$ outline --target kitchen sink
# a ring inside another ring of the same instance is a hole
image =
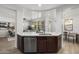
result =
[[[45,33],[41,33],[38,35],[51,35],[53,34]]]

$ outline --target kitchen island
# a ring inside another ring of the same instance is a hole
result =
[[[62,46],[61,42],[62,44],[61,40],[62,42],[61,35],[60,33],[44,34],[28,34],[24,33],[22,34],[18,34],[17,37],[17,46],[20,51],[24,53],[57,53],[61,48],[61,44]]]

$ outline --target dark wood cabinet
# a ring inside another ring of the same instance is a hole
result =
[[[28,36],[30,37],[30,40],[31,38],[35,38],[31,40],[32,43],[29,44],[31,44],[34,45],[34,46],[32,46],[32,48],[35,46],[37,47],[35,49],[36,49],[36,53],[57,53],[61,49],[61,35],[58,36],[33,36],[33,37]],[[29,43],[27,40],[27,39],[24,40],[24,38],[27,38],[27,36],[19,36],[19,35],[17,36],[17,47],[18,47],[18,49],[21,51],[24,52],[24,48],[26,48],[26,46],[29,46],[26,44],[25,46],[24,43]],[[34,42],[36,42],[36,44],[34,45]],[[33,44],[32,43],[33,43]],[[31,49],[30,49],[31,50]],[[33,49],[32,49],[33,50]]]
[[[24,37],[18,35],[17,38],[17,48],[22,52],[24,52],[24,39],[23,41]]]
[[[61,49],[62,44],[61,40],[62,41],[61,35],[57,37],[58,41],[58,45],[57,43],[58,46],[58,50]]]
[[[37,37],[37,51],[40,52],[47,52],[47,38],[45,37]]]
[[[47,36],[49,37],[46,36],[44,37],[37,37],[37,51],[40,52],[55,53],[58,52],[58,51],[61,47],[61,36],[55,36],[57,37],[53,36]]]
[[[47,48],[48,52],[56,52],[57,50],[57,41],[56,37],[47,37]]]
[[[76,43],[79,43],[79,34],[76,34]]]

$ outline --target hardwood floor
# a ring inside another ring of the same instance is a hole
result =
[[[79,44],[77,43],[70,42],[66,41],[64,41],[64,47],[57,53],[60,54],[79,54]]]
[[[21,52],[16,48],[15,47],[15,40],[9,40],[8,42],[8,38],[0,38],[0,54],[20,54]],[[9,39],[11,39],[10,37]]]

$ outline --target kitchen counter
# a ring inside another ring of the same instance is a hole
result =
[[[44,34],[40,33],[36,33],[32,32],[34,33],[28,32],[27,33],[23,33],[18,35],[25,36],[58,36],[62,34],[60,33],[53,32],[51,33],[47,32]]]

